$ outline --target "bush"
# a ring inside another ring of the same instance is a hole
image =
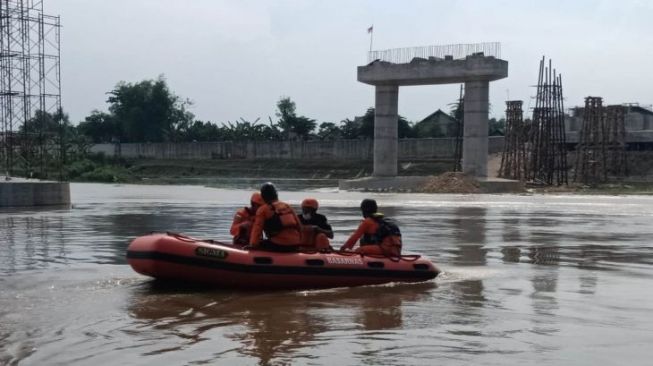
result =
[[[127,181],[128,174],[125,168],[118,166],[98,166],[94,170],[83,173],[80,177],[81,180],[92,182],[123,182]]]
[[[87,159],[82,159],[84,160],[79,160],[74,162],[69,165],[67,169],[68,171],[68,175],[69,179],[74,179],[79,177],[86,173],[93,171],[97,168],[97,164],[92,161]]]

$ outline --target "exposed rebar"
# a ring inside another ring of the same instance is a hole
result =
[[[499,177],[510,179],[521,180],[525,179],[525,154],[526,132],[523,117],[522,101],[506,101],[506,122],[504,136],[504,146],[499,173]]]
[[[485,56],[491,56],[497,58],[501,58],[501,44],[498,42],[490,42],[486,43],[466,44],[437,45],[402,48],[373,51],[368,52],[368,63],[377,60],[395,63],[408,63],[415,58],[436,58],[443,59],[447,56],[451,56],[454,59],[461,59],[474,54],[482,54]]]
[[[622,177],[628,175],[625,134],[625,106],[615,105],[603,107],[601,97],[585,97],[585,107],[579,110],[583,117],[583,121],[579,136],[579,142],[577,146],[574,180],[589,185],[593,185],[607,181],[609,176],[614,177]]]
[[[544,56],[540,62],[536,98],[536,104],[533,112],[532,121],[528,128],[528,141],[525,147],[527,159],[525,169],[525,180],[540,184],[551,185],[568,184],[567,171],[567,153],[565,128],[562,81],[562,77],[553,69],[551,59],[546,67]]]

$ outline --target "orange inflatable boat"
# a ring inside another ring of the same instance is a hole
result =
[[[418,255],[407,255],[400,258],[391,258],[376,256],[364,256],[350,252],[312,253],[279,253],[253,249],[245,250],[217,242],[196,239],[179,234],[166,233],[141,236],[132,241],[127,250],[127,259],[132,268],[138,273],[159,279],[178,280],[207,284],[222,288],[253,289],[300,289],[354,286],[378,284],[393,282],[419,282],[435,278],[440,272],[429,260]]]

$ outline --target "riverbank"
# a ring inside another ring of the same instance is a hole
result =
[[[571,183],[567,186],[553,187],[527,187],[527,192],[547,194],[549,193],[556,194],[564,193],[575,194],[598,195],[653,195],[653,182],[647,181],[624,181],[616,183],[605,183],[593,186],[589,186],[581,184]]]
[[[371,176],[373,169],[373,161],[361,160],[297,160],[275,159],[239,160],[202,160],[124,159],[107,157],[99,154],[71,164],[69,171],[70,181],[77,182],[130,183],[155,184],[176,184],[196,181],[205,184],[212,182],[218,183],[222,181],[279,179],[329,181],[335,182],[334,186],[337,186],[337,181],[343,179],[353,179]],[[423,176],[443,173],[451,169],[452,162],[447,160],[412,160],[399,163],[399,176]]]
[[[138,184],[182,184],[229,188],[257,187],[261,181],[272,180],[285,189],[320,188],[336,188],[340,180],[358,179],[371,176],[374,162],[366,160],[293,160],[283,159],[227,160],[220,159],[204,160],[181,159],[175,160],[153,159],[129,159],[109,157],[99,154],[93,154],[87,158],[70,164],[69,173],[71,182],[129,183]],[[483,192],[472,178],[463,176],[458,173],[451,173],[452,162],[448,160],[413,160],[399,162],[399,176],[433,177],[425,186],[408,190],[412,192],[437,193],[478,193]],[[598,194],[616,195],[621,194],[638,195],[653,195],[653,181],[639,176],[617,182],[612,182],[593,186],[571,183],[567,186],[553,187],[534,187],[526,185],[523,189],[518,189],[513,193]],[[494,154],[489,160],[488,167],[491,174],[499,168],[500,156]]]

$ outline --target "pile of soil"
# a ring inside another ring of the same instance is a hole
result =
[[[474,178],[459,172],[447,172],[434,177],[421,187],[421,192],[432,193],[479,193],[481,192],[479,183]]]

